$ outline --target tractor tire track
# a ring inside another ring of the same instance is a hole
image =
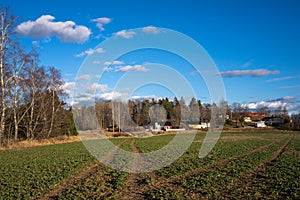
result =
[[[76,175],[69,177],[68,177],[60,182],[52,189],[42,196],[37,198],[42,200],[49,199],[53,199],[57,197],[62,194],[70,188],[74,186],[79,184],[81,182],[90,177],[94,174],[98,172],[98,171],[105,170],[106,166],[102,163],[109,163],[114,160],[114,158],[117,153],[119,149],[127,140],[125,140],[119,144],[110,152],[103,158],[95,164],[88,168],[82,171],[81,171]]]
[[[239,155],[234,156],[230,158],[214,162],[205,167],[196,169],[188,172],[187,173],[178,175],[173,177],[166,180],[162,178],[159,178],[159,180],[157,180],[157,184],[155,184],[155,187],[165,187],[166,185],[170,185],[176,184],[182,180],[190,179],[199,174],[209,170],[213,170],[215,167],[224,166],[230,162],[234,161],[253,154],[263,151],[276,143],[278,141],[275,141],[268,144],[257,148]]]
[[[275,144],[275,141],[271,143],[257,148],[255,149],[242,154],[231,157],[231,158],[218,161],[214,162],[211,164],[203,168],[192,170],[194,171],[189,172],[186,174],[181,175],[174,177],[174,180],[176,180],[184,178],[186,179],[191,178],[196,175],[203,172],[214,168],[215,167],[219,166],[223,166],[232,161],[234,161],[247,156],[251,155],[255,153],[260,152],[266,149]]]
[[[241,179],[236,179],[232,184],[232,190],[234,190],[238,188],[241,189],[243,189],[244,192],[251,186],[253,179],[258,173],[266,169],[267,166],[274,161],[281,155],[283,154],[290,143],[293,140],[294,136],[290,136],[288,140],[273,154],[273,156],[266,160],[257,167],[256,169],[252,170]]]
[[[133,151],[135,154],[132,164],[131,168],[134,172],[129,174],[126,181],[125,180],[124,186],[125,186],[120,194],[118,199],[131,200],[141,199],[145,199],[145,197],[144,193],[146,185],[144,184],[143,183],[146,175],[148,178],[149,176],[154,177],[154,173],[153,172],[143,173],[138,173],[138,169],[142,167],[140,161],[142,160],[146,160],[148,159],[144,156],[143,156],[142,152],[136,144],[136,142],[134,139],[131,143],[131,147]]]

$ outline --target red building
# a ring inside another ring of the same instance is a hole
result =
[[[260,121],[264,118],[269,116],[265,113],[259,112],[247,112],[246,111],[245,116],[251,117],[251,120],[254,121]]]

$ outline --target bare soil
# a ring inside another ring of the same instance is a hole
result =
[[[118,195],[118,199],[122,199],[126,200],[130,199],[131,200],[141,199],[145,199],[145,196],[144,196],[146,188],[148,187],[150,183],[146,183],[146,179],[151,180],[156,180],[155,175],[152,171],[148,173],[130,173],[124,183],[124,187],[122,188],[122,192]],[[138,165],[140,165],[139,160],[141,160],[142,155],[139,153],[142,153],[140,149],[139,149],[136,144],[134,139],[131,144],[132,149],[134,153],[138,153],[135,158],[132,164],[132,169],[135,169],[141,166]]]

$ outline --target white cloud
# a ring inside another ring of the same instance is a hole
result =
[[[270,75],[275,74],[279,74],[280,72],[279,70],[269,71],[271,70],[263,69],[259,69],[255,70],[235,70],[231,71],[221,72],[217,75],[220,75],[226,77],[238,77],[247,76],[258,77]]]
[[[91,31],[86,27],[81,25],[76,25],[76,23],[72,21],[58,22],[54,22],[52,21],[56,18],[50,15],[43,15],[34,21],[30,21],[24,22],[20,24],[16,27],[16,31],[19,35],[23,36],[43,38],[49,38],[53,36],[58,38],[59,40],[63,42],[78,43],[82,43],[88,40],[90,35],[91,35]]]
[[[126,100],[128,95],[127,94],[114,91],[109,91],[111,92],[97,93],[88,92],[84,93],[76,94],[77,95],[73,97],[73,102],[80,103],[92,103],[96,101],[102,101],[119,100]]]
[[[84,93],[86,94],[79,93],[81,94],[76,94],[76,96],[73,96],[73,97],[72,101],[78,103],[89,103],[94,102],[94,95],[90,93]]]
[[[250,61],[252,60],[248,61],[241,66],[244,68],[245,68],[249,67],[253,65],[252,61]]]
[[[65,85],[64,83],[63,88],[67,94],[71,94],[74,89],[75,85],[75,82],[65,82]]]
[[[102,18],[98,18],[90,20],[93,22],[96,22],[96,26],[101,30],[99,31],[103,31],[105,30],[103,26],[111,22],[112,20],[111,18],[103,17]]]
[[[296,99],[294,97],[290,96],[286,96],[281,99],[286,100],[291,100]]]
[[[110,67],[104,67],[103,70],[103,71],[107,72],[108,71],[110,71],[114,69]]]
[[[153,34],[158,34],[160,32],[158,28],[153,26],[146,26],[148,27],[144,27],[142,30],[143,32]]]
[[[128,39],[132,38],[136,33],[133,31],[122,30],[114,34],[117,36],[118,36]]]
[[[124,72],[133,71],[146,72],[150,70],[141,65],[132,65],[134,66],[130,65],[126,65],[128,66],[123,66],[119,67],[114,71],[117,72]]]
[[[281,106],[285,106],[288,104],[285,102],[277,101],[273,102],[261,101],[259,102],[254,102],[246,104],[242,104],[242,107],[246,107],[246,106],[250,109],[256,109],[264,107],[267,107],[273,109],[277,108]]]
[[[91,77],[89,76],[91,75],[85,74],[87,75],[83,75],[76,77],[77,82],[78,81],[81,80],[89,81]]]
[[[129,99],[136,100],[146,100],[157,99],[155,100],[160,99],[162,98],[155,96],[157,95],[153,95],[143,96],[142,96],[137,95],[133,96]]]
[[[103,48],[91,49],[92,48],[89,49],[84,51],[80,53],[75,55],[75,57],[82,57],[86,55],[91,55],[95,53],[104,53],[105,52]]]
[[[96,99],[99,100],[109,101],[110,100],[119,100],[126,99],[127,94],[122,93],[113,91],[111,92],[109,92],[100,94],[96,94]]]
[[[93,92],[93,93],[97,91],[103,92],[107,92],[109,89],[108,85],[104,84],[93,83],[93,84],[87,87],[87,91],[89,92]]]
[[[288,109],[286,110],[293,110],[298,107],[297,106],[295,102],[297,102],[297,99],[294,97],[290,96],[287,96],[276,99],[271,99],[263,101],[254,102],[242,104],[241,106],[243,107],[247,107],[250,109],[258,109],[263,107],[267,107],[272,110],[285,107]]]
[[[109,61],[104,62],[104,65],[108,66],[111,65],[121,65],[125,63],[122,61],[120,61],[116,60],[111,62]]]
[[[36,41],[32,41],[32,46],[35,47],[40,47],[40,42],[35,40]]]
[[[265,82],[274,82],[286,80],[297,78],[300,78],[300,73],[299,75],[293,76],[288,76],[276,78],[270,79]]]

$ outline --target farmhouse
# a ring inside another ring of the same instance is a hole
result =
[[[258,112],[247,112],[246,111],[245,116],[250,117],[250,120],[255,121],[261,121],[262,119],[267,117],[268,115],[266,113]]]
[[[255,127],[259,128],[263,128],[267,126],[266,125],[264,121],[259,121],[255,123]]]
[[[210,123],[203,123],[199,124],[189,124],[188,126],[193,129],[202,129],[209,128],[210,127]]]
[[[282,126],[280,125],[284,124],[284,118],[280,117],[276,117],[277,116],[273,117],[267,117],[262,119],[265,123],[266,125],[271,126]]]
[[[251,123],[249,122],[253,122],[252,121],[251,117],[244,117],[244,122]]]

